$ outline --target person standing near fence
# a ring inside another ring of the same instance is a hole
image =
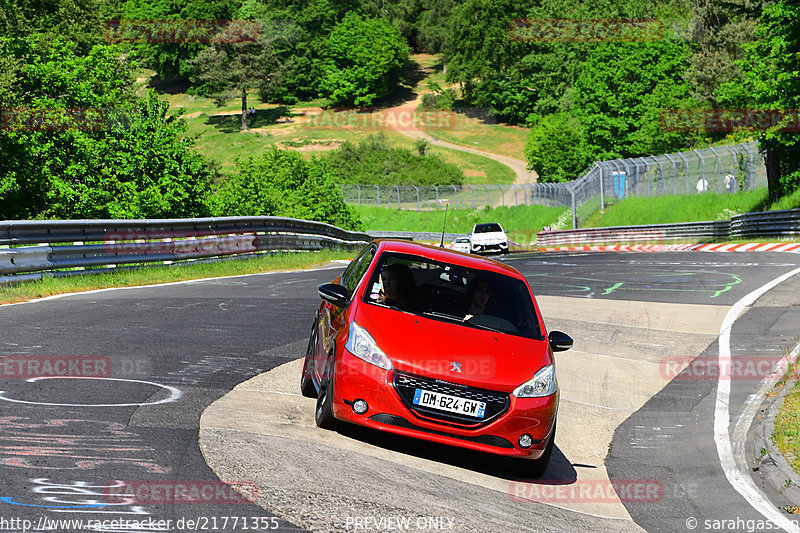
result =
[[[725,177],[724,180],[725,189],[726,193],[732,193],[736,192],[737,187],[736,179],[733,174],[729,172]]]
[[[708,187],[708,181],[704,178],[706,177],[700,177],[697,182],[696,187],[698,193],[703,193],[707,191]]]

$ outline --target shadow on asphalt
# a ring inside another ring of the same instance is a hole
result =
[[[524,472],[519,470],[519,465],[505,457],[444,445],[380,431],[369,428],[348,424],[338,432],[343,436],[399,453],[433,461],[512,481],[525,481],[535,483],[559,485],[577,482],[577,470],[556,445],[554,447],[549,466],[544,475],[538,480],[530,479]],[[586,465],[576,465],[576,466],[594,468]]]

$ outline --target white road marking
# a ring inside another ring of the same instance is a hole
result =
[[[800,529],[773,505],[755,484],[747,471],[746,462],[736,461],[745,459],[743,449],[734,455],[731,437],[729,433],[730,419],[730,401],[731,379],[726,379],[721,376],[718,381],[714,420],[714,437],[721,465],[726,476],[732,487],[747,500],[752,507],[767,519],[778,525],[786,531],[800,533]],[[720,329],[719,342],[719,362],[720,368],[730,364],[731,359],[730,336],[733,324],[746,307],[750,306],[761,296],[779,284],[800,272],[800,267],[773,280],[745,296],[735,303],[727,313]]]
[[[5,391],[0,391],[0,400],[17,403],[32,405],[63,406],[68,407],[123,407],[157,405],[177,401],[182,396],[182,392],[177,388],[162,384],[148,381],[120,378],[113,378],[103,377],[99,378],[93,377],[56,376],[36,377],[25,380],[26,382],[33,383],[40,380],[53,379],[75,379],[117,381],[133,383],[140,383],[159,387],[171,391],[168,397],[161,400],[151,402],[131,403],[96,404],[55,403],[21,400],[10,398],[4,396]]]

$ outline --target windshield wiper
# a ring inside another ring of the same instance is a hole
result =
[[[422,313],[424,317],[425,316],[435,318],[443,319],[454,322],[459,323],[463,323],[463,318],[459,316],[433,311],[426,311]]]

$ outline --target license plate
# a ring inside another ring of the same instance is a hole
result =
[[[457,397],[445,394],[420,389],[416,389],[413,401],[414,404],[422,407],[427,407],[473,417],[479,418],[483,418],[485,414],[486,403]]]

